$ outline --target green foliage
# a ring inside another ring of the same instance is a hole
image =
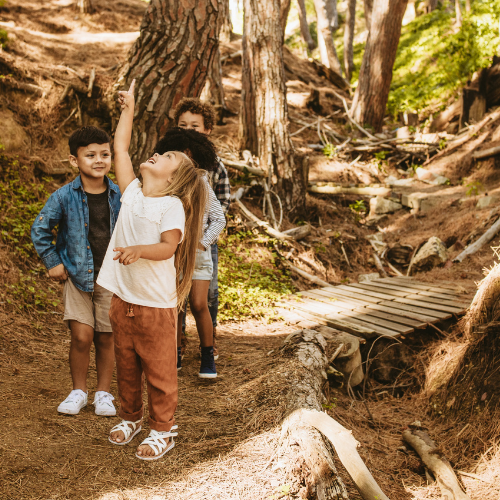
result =
[[[366,205],[364,200],[357,200],[353,203],[349,204],[349,208],[354,212],[358,214],[365,213],[367,209]]]
[[[3,50],[7,45],[8,41],[8,34],[6,30],[2,29],[0,29],[0,46]],[[2,0],[0,0],[0,8],[2,5]]]
[[[286,295],[292,293],[293,286],[289,274],[274,266],[277,255],[268,251],[266,247],[273,244],[273,240],[260,235],[255,235],[251,232],[238,232],[237,234],[226,236],[219,241],[219,288],[220,292],[219,317],[220,321],[231,320],[241,320],[253,317],[258,318],[277,319],[272,306]],[[270,262],[264,266],[265,254]],[[256,260],[257,255],[264,255],[263,259]]]
[[[481,182],[479,181],[475,181],[466,185],[467,189],[466,192],[466,196],[470,197],[473,196],[477,196],[482,190],[483,192],[483,186]]]
[[[435,102],[443,102],[470,79],[474,72],[489,65],[491,57],[496,53],[500,40],[498,32],[498,20],[500,13],[500,0],[476,0],[472,5],[472,12],[464,17],[462,27],[457,31],[454,27],[455,15],[441,8],[428,14],[420,16],[403,28],[396,59],[388,105],[389,111],[394,115],[403,110],[418,111]]]
[[[338,148],[334,145],[330,143],[327,143],[324,147],[322,151],[325,156],[331,159],[332,158],[336,155],[337,149]]]
[[[40,267],[25,274],[21,272],[17,283],[4,285],[6,289],[5,299],[7,303],[14,306],[20,310],[36,310],[39,312],[55,309],[60,303],[59,296],[59,291],[40,283],[37,279],[40,273],[45,271],[42,265]]]
[[[0,181],[0,217],[1,237],[4,243],[12,249],[17,257],[24,261],[37,255],[31,241],[31,226],[36,216],[43,207],[49,195],[46,189],[46,183],[50,182],[52,178],[44,178],[42,183],[34,178],[27,180],[22,173],[26,173],[28,167],[19,165],[18,159],[10,161],[4,156],[0,156],[0,163],[5,166]]]

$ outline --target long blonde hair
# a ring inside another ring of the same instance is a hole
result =
[[[184,237],[175,253],[176,280],[177,290],[177,303],[178,309],[182,309],[189,294],[192,283],[192,277],[195,266],[196,252],[203,233],[203,218],[208,198],[207,184],[204,179],[205,171],[197,168],[187,155],[181,153],[181,161],[173,176],[172,181],[155,196],[173,196],[179,198],[183,205],[185,213],[185,226]]]

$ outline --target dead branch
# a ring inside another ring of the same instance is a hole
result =
[[[92,96],[92,92],[95,79],[96,75],[96,71],[95,67],[93,67],[90,74],[88,87],[87,96],[88,97],[90,98]]]
[[[342,98],[342,100],[346,114],[347,117],[350,123],[352,124],[365,135],[371,139],[377,141],[378,139],[358,124],[355,120],[351,118],[347,104],[344,98]]]
[[[310,234],[311,232],[311,225],[307,224],[304,225],[283,231],[282,232],[282,233],[293,237],[295,240],[299,240],[304,238]]]
[[[12,78],[8,77],[1,80],[2,83],[12,89],[25,91],[36,95],[44,98],[45,94],[44,89],[37,85],[17,81]]]
[[[487,158],[500,154],[500,147],[495,147],[484,150],[475,152],[472,156],[475,159],[482,159]]]
[[[267,177],[267,175],[262,169],[249,166],[244,162],[232,160],[224,158],[221,159],[223,163],[228,166],[244,173],[250,173],[262,177]]]
[[[331,183],[319,183],[317,184],[310,184],[308,188],[309,192],[324,194],[356,194],[370,196],[389,196],[391,192],[390,188],[365,186],[361,187],[342,186]]]
[[[381,261],[379,256],[376,251],[373,251],[372,254],[376,266],[379,271],[383,276],[384,277],[388,277],[387,273],[384,268]]]
[[[314,283],[323,287],[328,286],[330,288],[331,284],[317,277],[306,272],[290,263],[289,261],[285,260],[284,263],[288,265],[291,269],[293,271],[308,280]]]
[[[308,128],[315,126],[318,122],[316,121],[312,122],[312,123],[304,125],[303,127],[296,131],[291,134],[290,133],[290,137],[297,135]],[[318,119],[319,122],[326,120],[332,116],[332,114],[329,115],[325,117],[319,118]]]
[[[463,250],[454,260],[453,258],[453,262],[463,262],[464,258],[475,253],[487,243],[492,240],[495,236],[500,230],[500,218],[475,242]]]
[[[440,488],[443,498],[447,500],[470,500],[470,497],[463,491],[453,470],[450,464],[439,449],[435,443],[430,437],[425,430],[412,428],[403,432],[403,440],[409,444],[418,454],[427,468],[432,472]]]

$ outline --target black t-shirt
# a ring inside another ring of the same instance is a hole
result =
[[[108,192],[107,190],[99,194],[94,194],[86,193],[89,211],[89,227],[88,238],[93,257],[94,269],[94,280],[96,280],[104,258],[111,237],[110,220],[110,210],[108,198]]]

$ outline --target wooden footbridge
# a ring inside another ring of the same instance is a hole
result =
[[[378,279],[362,283],[325,287],[296,293],[288,297],[282,305],[307,319],[365,338],[371,338],[377,336],[386,336],[395,337],[412,333],[416,329],[421,329],[455,316],[463,315],[471,302],[473,296],[460,293],[456,284],[449,282],[427,283],[404,277]]]

